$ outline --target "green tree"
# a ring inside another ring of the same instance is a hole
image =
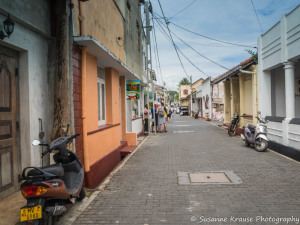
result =
[[[170,101],[171,103],[175,101],[175,95],[179,93],[177,91],[173,91],[171,90],[169,91],[168,92],[168,93],[170,97]]]
[[[175,102],[179,102],[179,93],[176,93],[174,97],[174,100]]]
[[[179,86],[182,85],[190,85],[190,81],[186,78],[184,78],[179,82]]]

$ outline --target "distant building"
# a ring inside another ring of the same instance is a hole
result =
[[[258,123],[255,117],[257,114],[257,85],[256,64],[253,58],[251,57],[213,80],[213,108],[215,112],[215,117],[221,117],[219,113],[222,110],[222,103],[223,105],[224,123],[229,124],[234,114],[243,115],[244,113],[247,117],[242,117],[239,125],[242,129],[247,123],[254,124]],[[219,93],[223,88],[223,92]],[[218,113],[217,109],[220,110]]]
[[[205,118],[209,120],[212,119],[212,106],[211,102],[212,102],[211,96],[212,96],[211,82],[211,78],[209,77],[206,79],[197,87],[196,92],[196,97],[198,105],[199,111],[199,116]]]
[[[182,106],[190,106],[190,99],[189,95],[191,94],[191,85],[180,85],[179,88],[179,101],[180,101],[179,105]]]

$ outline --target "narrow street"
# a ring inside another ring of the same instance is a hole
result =
[[[77,219],[74,224],[160,224],[265,224],[296,224],[300,222],[292,219],[300,218],[300,165],[296,162],[279,155],[269,150],[263,153],[257,152],[252,148],[246,148],[238,137],[229,137],[225,131],[207,122],[187,117],[181,117],[177,115],[168,124],[168,132],[154,136],[150,136],[112,179],[106,187]],[[231,171],[241,179],[242,183],[218,184],[182,184],[181,172],[204,172],[206,171]],[[224,220],[216,223],[217,219]],[[293,220],[287,222],[288,218]]]

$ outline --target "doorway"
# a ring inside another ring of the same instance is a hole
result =
[[[19,163],[18,148],[18,135],[17,131],[18,127],[17,120],[18,111],[17,102],[17,87],[16,70],[18,59],[18,53],[11,50],[0,46],[0,200],[18,190],[18,167]]]

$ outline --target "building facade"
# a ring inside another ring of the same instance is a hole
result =
[[[204,118],[208,120],[211,120],[212,118],[212,93],[211,78],[209,77],[203,81],[197,88],[196,91],[196,95],[197,103],[199,104],[198,108],[200,109],[199,112],[199,116]]]
[[[257,98],[257,68],[255,60],[251,57],[213,80],[213,85],[219,85],[223,82],[224,94],[224,123],[229,124],[234,114],[243,115],[240,120],[239,126],[241,128],[245,127],[247,123],[256,125],[257,121],[255,117],[257,114],[258,99]],[[239,129],[238,133],[242,131]]]
[[[81,62],[79,79],[81,87],[81,108],[82,117],[75,118],[75,131],[83,133],[82,145],[77,143],[76,151],[83,152],[83,161],[85,168],[87,186],[93,188],[97,186],[112,170],[121,160],[120,150],[125,145],[135,146],[137,143],[137,136],[142,130],[142,114],[143,104],[141,101],[143,95],[140,85],[138,87],[139,93],[134,99],[130,99],[126,92],[130,81],[137,81],[141,86],[142,74],[143,76],[142,65],[142,26],[138,1],[134,2],[130,1],[111,1],[101,0],[99,1],[75,2],[74,21],[74,25],[76,28],[74,32],[74,48],[75,54],[81,55]],[[74,111],[79,110],[74,108]]]
[[[31,143],[33,139],[49,140],[53,122],[53,111],[55,60],[55,44],[54,35],[51,29],[52,21],[50,19],[53,15],[50,2],[45,0],[28,2],[13,0],[2,0],[0,7],[0,22],[5,21],[9,17],[14,23],[14,30],[10,37],[0,40],[0,132],[0,160],[1,164],[0,173],[0,200],[12,193],[19,190],[20,184],[18,179],[21,175],[23,168],[30,166],[40,166],[44,163],[49,163],[49,157],[44,157],[43,162],[41,158],[42,147],[37,146],[33,147]]]
[[[300,159],[299,151],[300,147],[300,96],[300,64],[299,60],[300,56],[300,4],[294,10],[283,16],[279,22],[258,38],[258,77],[259,109],[264,117],[266,115],[269,121],[268,126],[268,136],[271,141],[271,146],[273,149],[286,154],[295,158]]]
[[[225,83],[221,82],[214,84],[215,80],[213,80],[212,83],[212,120],[220,121],[224,121],[224,84]]]

